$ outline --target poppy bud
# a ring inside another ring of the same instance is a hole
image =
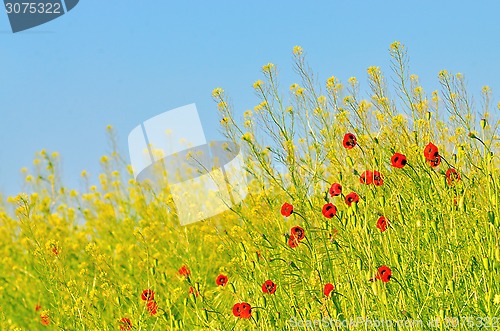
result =
[[[253,314],[254,319],[255,317],[256,322],[259,322],[260,317],[260,313],[259,310],[254,310],[252,316]]]
[[[489,270],[489,261],[488,256],[487,258],[486,256],[482,258],[483,265],[486,270]]]
[[[486,126],[487,122],[485,118],[484,118],[480,120],[480,124],[482,129],[484,129]]]
[[[236,293],[236,291],[235,287],[233,283],[230,283],[229,285],[232,293]]]
[[[379,144],[379,141],[377,137],[374,137],[374,140],[376,144]]]
[[[255,261],[258,261],[260,257],[259,258],[259,254],[260,253],[256,252],[255,251],[254,256]]]
[[[449,281],[448,279],[448,286],[451,292],[453,293],[454,291],[454,281],[450,279]]]
[[[351,157],[349,155],[346,159],[347,164],[351,167],[353,167],[354,163],[353,165],[353,161]]]
[[[343,178],[342,172],[339,172],[339,181],[342,182]]]

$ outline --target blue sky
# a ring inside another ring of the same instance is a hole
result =
[[[84,0],[68,14],[41,26],[15,34],[11,33],[6,12],[0,13],[0,191],[9,196],[22,190],[21,167],[31,167],[35,152],[44,149],[61,153],[64,179],[67,186],[79,189],[79,174],[85,168],[95,179],[100,170],[99,158],[110,150],[104,130],[109,123],[115,127],[121,152],[128,158],[127,137],[129,132],[141,122],[170,109],[196,102],[208,139],[219,139],[217,109],[211,98],[212,88],[223,87],[231,98],[238,113],[252,108],[258,102],[251,84],[261,77],[261,65],[272,62],[278,66],[284,92],[294,80],[292,49],[295,44],[304,47],[309,63],[322,81],[334,74],[344,81],[355,75],[366,87],[366,68],[375,64],[389,72],[388,46],[397,39],[405,44],[409,50],[411,72],[418,74],[427,92],[438,88],[437,74],[442,69],[465,74],[470,92],[478,97],[482,85],[490,85],[496,103],[500,89],[500,27],[497,22],[500,5],[497,1],[382,1],[211,1],[207,2],[181,1]]]

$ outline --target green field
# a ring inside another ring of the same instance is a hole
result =
[[[116,151],[102,158],[98,186],[91,186],[91,175],[82,171],[83,191],[79,192],[61,184],[59,154],[40,151],[30,169],[23,169],[27,193],[4,198],[0,207],[0,330],[291,330],[310,329],[389,330],[500,329],[500,210],[498,205],[500,189],[498,118],[500,104],[494,104],[487,86],[474,99],[467,89],[463,75],[441,71],[436,77],[442,89],[426,93],[409,69],[405,47],[396,41],[389,48],[392,72],[386,77],[379,67],[369,67],[361,85],[354,76],[343,83],[333,76],[322,83],[308,66],[300,46],[293,49],[298,82],[289,88],[279,86],[278,70],[273,63],[262,66],[262,79],[252,84],[260,103],[238,119],[228,97],[220,87],[211,92],[220,112],[220,126],[227,140],[239,144],[245,153],[245,170],[249,177],[247,199],[218,216],[181,228],[168,186],[160,193],[135,182],[131,169]],[[109,127],[110,140],[114,142],[113,128]]]

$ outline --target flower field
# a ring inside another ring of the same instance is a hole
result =
[[[32,169],[23,169],[28,191],[15,197],[5,197],[0,205],[0,330],[211,330],[388,329],[500,329],[500,218],[499,105],[494,104],[487,86],[474,98],[467,92],[463,75],[442,71],[437,75],[441,89],[426,94],[417,76],[409,72],[405,47],[397,41],[389,49],[392,71],[386,78],[379,67],[367,68],[367,91],[362,94],[359,81],[353,77],[343,84],[334,75],[321,83],[308,66],[300,46],[292,49],[299,82],[281,90],[276,65],[268,64],[262,67],[263,78],[252,85],[261,102],[238,119],[225,92],[219,87],[211,92],[220,113],[221,130],[227,140],[239,144],[245,154],[245,171],[248,176],[248,194],[243,202],[216,216],[181,228],[168,187],[159,192],[135,182],[132,170],[117,152],[101,157],[102,172],[98,177],[99,185],[92,187],[89,173],[81,172],[85,190],[81,192],[64,186],[60,179],[59,154],[42,151],[36,155]],[[413,321],[413,326],[399,324]]]

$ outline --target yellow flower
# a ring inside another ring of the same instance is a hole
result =
[[[494,297],[493,303],[494,302],[496,304],[500,304],[500,294],[496,294]]]
[[[269,63],[265,65],[262,68],[262,69],[265,73],[266,72],[270,73],[275,67],[276,66],[272,63]]]
[[[215,88],[212,92],[212,97],[215,98],[219,98],[223,95],[224,91],[222,88]]]
[[[260,89],[264,83],[265,82],[260,81],[262,80],[257,80],[257,81],[253,83],[253,88],[256,89]]]
[[[303,51],[302,47],[300,46],[294,46],[293,49],[293,54],[298,56],[302,55]]]

